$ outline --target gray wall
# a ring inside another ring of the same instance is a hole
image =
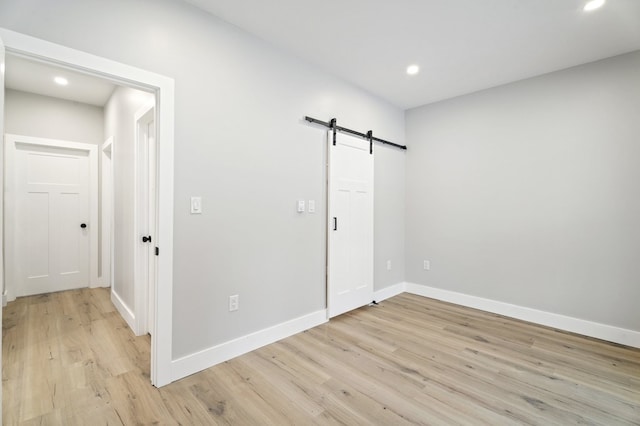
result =
[[[15,90],[7,89],[5,95],[5,106],[6,132],[20,135],[94,144],[101,144],[103,136],[103,108],[91,105],[54,98]]]
[[[104,120],[105,126],[104,141],[113,136],[112,160],[114,169],[113,181],[114,201],[114,272],[113,289],[128,308],[133,312],[135,308],[133,251],[136,239],[134,235],[134,208],[135,186],[134,174],[135,128],[134,118],[139,109],[153,102],[154,95],[130,88],[118,87],[111,96],[104,108]]]
[[[3,0],[0,4],[0,26],[173,77],[176,83],[174,321],[174,359],[326,307],[325,272],[325,132],[302,121],[307,114],[323,119],[338,117],[341,124],[365,131],[371,129],[380,137],[404,144],[404,118],[403,111],[274,48],[264,42],[186,4],[172,1],[92,0]],[[376,184],[376,289],[403,281],[403,200],[404,152],[379,147],[375,165],[377,177],[389,178]],[[317,214],[296,214],[295,201],[299,198],[318,200]],[[203,196],[203,215],[188,214],[191,195]],[[240,294],[240,311],[228,313],[228,296]],[[391,258],[394,268],[388,273],[383,264]]]
[[[406,114],[406,131],[410,152],[407,158],[407,258],[406,267],[407,281],[640,331],[640,225],[640,51],[410,110]],[[423,259],[431,259],[431,271],[422,270]]]

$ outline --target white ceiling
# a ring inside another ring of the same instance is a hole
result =
[[[107,80],[47,64],[8,54],[5,61],[5,84],[6,88],[32,93],[98,106],[104,106],[113,92],[116,86]],[[59,86],[52,80],[57,76],[65,77],[70,83],[66,86]]]
[[[582,10],[586,0],[260,0],[184,0],[221,18],[343,78],[402,108],[409,108],[612,56],[640,49],[640,0],[610,0],[599,10],[587,13]],[[404,71],[412,63],[420,65],[421,72],[410,78]]]

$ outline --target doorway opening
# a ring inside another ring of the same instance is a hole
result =
[[[159,153],[155,160],[163,159],[162,163],[156,163],[157,183],[157,192],[153,197],[156,208],[156,237],[154,242],[163,252],[155,259],[153,270],[158,272],[152,282],[153,292],[146,288],[144,292],[154,294],[152,310],[146,302],[147,330],[153,330],[151,341],[150,379],[154,385],[161,386],[171,382],[171,323],[173,196],[173,80],[155,74],[7,30],[0,29],[0,39],[4,42],[8,55],[61,70],[104,80],[116,85],[124,91],[146,92],[150,94],[157,119],[153,123],[154,137]],[[105,191],[115,190],[117,197],[111,197],[111,210],[108,205],[109,197],[101,197],[100,211],[103,223],[90,224],[101,233],[100,255],[94,254],[97,263],[96,270],[100,270],[100,285],[110,285],[117,282],[117,268],[111,267],[118,264],[118,258],[127,256],[117,251],[118,238],[110,239],[109,234],[116,234],[120,224],[114,214],[109,217],[108,211],[114,212],[113,205],[117,204],[118,156],[118,136],[114,136],[100,147],[100,158],[109,164],[110,175],[102,168],[100,175],[102,181],[107,180],[107,184],[100,187]],[[126,241],[130,254],[134,249],[133,242],[140,238],[133,234],[133,225]],[[7,73],[11,72],[11,63],[6,66]],[[129,121],[132,128],[135,124],[132,116]],[[7,131],[0,127],[0,135]],[[110,177],[112,186],[107,185]],[[133,302],[135,311],[138,304]],[[5,253],[9,248],[4,246]],[[164,315],[156,315],[160,311]]]

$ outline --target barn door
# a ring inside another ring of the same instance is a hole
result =
[[[329,166],[328,263],[328,309],[330,318],[370,303],[373,299],[373,193],[374,165],[369,143],[363,139],[340,133],[336,135],[336,143],[333,145],[333,132],[329,132],[328,153]]]

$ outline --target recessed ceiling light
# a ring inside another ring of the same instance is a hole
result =
[[[54,79],[54,82],[59,85],[64,86],[68,85],[68,80],[65,78],[60,76],[56,76]]]
[[[419,71],[420,69],[418,65],[409,65],[406,70],[407,74],[412,75],[416,75]]]
[[[592,11],[597,9],[601,7],[605,4],[605,0],[592,0],[588,2],[584,6],[583,10],[589,12],[587,11]]]

